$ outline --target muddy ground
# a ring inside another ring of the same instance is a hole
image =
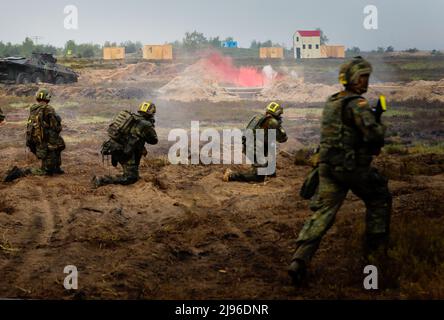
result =
[[[158,101],[157,127],[160,143],[149,147],[149,155],[142,161],[140,181],[130,186],[108,186],[98,189],[91,189],[90,182],[92,175],[116,174],[120,171],[103,161],[98,152],[111,116],[123,107],[135,109],[140,99],[152,97],[152,91],[146,90],[137,98],[122,96],[77,96],[71,100],[66,96],[54,97],[53,104],[64,120],[63,135],[68,145],[63,157],[64,175],[52,177],[27,177],[12,183],[0,183],[0,297],[9,298],[64,299],[317,299],[367,299],[444,298],[444,240],[442,236],[444,227],[444,207],[443,104],[415,100],[393,103],[394,108],[384,116],[390,127],[390,143],[375,163],[389,178],[394,200],[389,258],[379,261],[381,276],[380,290],[369,292],[363,289],[363,267],[361,243],[364,228],[365,208],[358,198],[350,194],[339,213],[335,224],[326,236],[310,268],[309,285],[295,289],[290,283],[286,271],[298,232],[310,214],[307,201],[299,197],[298,191],[310,167],[296,157],[296,150],[315,145],[319,138],[320,103],[305,105],[287,102],[284,124],[291,139],[279,149],[277,177],[260,184],[224,183],[221,178],[227,165],[170,165],[166,157],[171,142],[166,141],[171,128],[189,128],[191,120],[201,120],[201,128],[243,128],[251,116],[263,109],[264,101],[192,102]],[[13,165],[23,167],[40,165],[24,147],[24,127],[31,97],[15,93],[22,88],[1,88],[0,102],[9,122],[0,127],[0,175]],[[79,290],[67,291],[63,286],[65,265],[75,265],[79,271]],[[70,92],[72,85],[57,90]],[[157,88],[169,80],[161,79]],[[113,87],[108,82],[100,88]]]

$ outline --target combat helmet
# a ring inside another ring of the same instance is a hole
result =
[[[156,112],[156,108],[155,104],[149,101],[145,101],[140,104],[138,112],[142,114],[145,114],[153,116]]]
[[[51,100],[52,96],[50,92],[46,89],[41,89],[37,91],[36,96],[36,100],[39,101],[45,101],[49,102]]]
[[[370,63],[361,56],[355,56],[352,60],[345,63],[341,65],[339,73],[339,81],[342,85],[347,86],[352,84],[356,82],[359,78],[359,76],[367,74],[370,75],[372,72],[372,67]]]
[[[280,117],[283,113],[283,108],[279,103],[275,102],[272,102],[268,104],[266,108],[266,113],[267,113],[275,117]]]

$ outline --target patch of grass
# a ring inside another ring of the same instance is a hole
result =
[[[393,106],[397,108],[407,108],[416,109],[420,108],[424,109],[428,112],[432,109],[436,109],[440,110],[444,107],[444,103],[438,100],[433,100],[429,101],[424,99],[410,99],[400,102],[393,101]]]
[[[385,255],[382,249],[371,256],[369,261],[361,260],[366,264],[374,264],[378,270],[379,287],[382,298],[421,299],[444,299],[444,241],[443,232],[444,216],[441,209],[441,195],[439,191],[427,190],[421,196],[409,195],[404,195],[401,202],[395,201],[390,230],[390,238],[387,252]],[[356,231],[352,234],[347,242],[347,250],[359,250],[366,223],[362,220],[357,220]],[[349,256],[347,266],[349,270],[361,270],[361,262],[355,257]],[[362,280],[359,273],[350,272],[347,282],[354,285]]]
[[[85,145],[89,145],[90,144],[94,145],[97,143],[101,143],[94,140],[91,140],[91,138],[92,137],[83,135],[84,136],[74,135],[76,136],[68,135],[64,135],[62,134],[64,140],[67,145],[76,145],[82,143]]]
[[[76,101],[65,101],[67,102],[59,103],[55,103],[51,105],[57,110],[63,108],[76,109],[80,106],[80,103]]]
[[[444,142],[442,141],[432,143],[416,143],[412,146],[407,146],[401,143],[396,143],[388,144],[383,148],[383,152],[387,154],[394,155],[420,154],[444,154]]]
[[[432,154],[430,153],[437,154],[444,154],[444,142],[439,142],[435,144],[423,144],[425,143],[416,144],[413,146],[408,148],[409,153],[414,154]]]
[[[391,247],[388,252],[388,260],[386,264],[386,281],[399,285],[401,297],[410,298],[418,298],[441,299],[444,297],[444,279],[442,276],[444,273],[444,239],[442,231],[442,227],[443,221],[436,221],[436,219],[425,219],[421,216],[403,215],[400,221],[393,225],[393,231],[391,237]]]
[[[29,107],[30,105],[29,103],[23,102],[16,102],[9,104],[10,109],[11,108],[18,109],[25,109]]]
[[[290,108],[286,110],[285,111],[284,117],[289,119],[296,118],[311,118],[318,119],[321,117],[323,109],[321,108]]]
[[[416,62],[411,62],[403,64],[399,66],[401,70],[405,70],[412,71],[429,69],[434,70],[437,68],[444,68],[444,61],[420,61]]]
[[[387,110],[387,112],[385,112],[383,116],[390,117],[412,117],[414,113],[411,111],[395,109],[392,108],[392,109]]]
[[[1,239],[0,240],[0,250],[7,253],[12,253],[18,251],[18,249],[13,247],[9,240],[6,237],[6,230],[3,234]]]
[[[143,163],[144,166],[150,167],[158,170],[159,169],[163,167],[168,166],[170,163],[168,159],[168,156],[161,156],[155,157],[150,156],[146,157]]]
[[[27,123],[27,119],[23,119],[18,121],[8,121],[9,119],[7,118],[6,120],[9,125],[19,125],[24,127],[25,128]]]
[[[400,144],[389,144],[391,145],[386,145],[383,149],[384,152],[388,154],[394,154],[405,155],[409,153],[409,152],[408,148],[404,145]]]
[[[107,123],[111,122],[111,118],[109,117],[97,116],[93,116],[85,117],[83,116],[77,119],[77,123],[83,124],[98,123],[102,123],[106,122]]]

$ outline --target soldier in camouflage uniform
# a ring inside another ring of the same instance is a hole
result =
[[[271,102],[266,108],[265,114],[256,116],[252,118],[247,126],[247,130],[249,129],[253,130],[255,139],[256,139],[256,135],[255,130],[260,129],[264,129],[264,156],[268,157],[268,130],[276,130],[276,139],[279,143],[283,143],[287,141],[287,135],[282,126],[282,121],[283,107],[279,104],[275,102]],[[267,176],[258,174],[258,169],[262,167],[267,167],[267,164],[259,164],[255,156],[251,170],[244,172],[234,172],[228,168],[224,174],[223,179],[226,182],[230,181],[249,182],[263,182]],[[246,148],[244,144],[243,152],[246,153]],[[276,177],[275,173],[269,176],[272,177]]]
[[[141,157],[146,155],[145,143],[153,145],[158,143],[158,138],[155,129],[155,121],[154,116],[156,112],[156,107],[154,103],[150,102],[145,102],[140,105],[138,114],[132,114],[135,120],[134,124],[130,128],[126,138],[125,147],[111,138],[103,144],[102,150],[102,154],[111,156],[113,166],[121,165],[123,169],[123,175],[114,176],[94,177],[92,182],[95,188],[109,184],[115,184],[128,185],[137,182],[139,178],[139,166]]]
[[[307,265],[311,260],[319,246],[322,238],[333,224],[337,213],[343,202],[349,190],[363,200],[366,206],[365,254],[368,258],[375,250],[386,245],[388,239],[392,200],[388,187],[388,180],[370,165],[374,156],[378,155],[383,145],[386,128],[380,121],[380,113],[377,117],[366,99],[360,95],[367,91],[369,78],[372,71],[371,65],[361,57],[356,57],[352,60],[341,66],[339,80],[346,88],[342,91],[335,94],[327,100],[323,113],[321,127],[319,175],[319,188],[312,200],[311,207],[315,209],[311,218],[304,225],[297,239],[297,247],[288,271],[294,283],[298,285],[305,275]]]
[[[9,182],[21,177],[31,174],[34,175],[44,175],[63,174],[64,172],[61,168],[61,153],[65,148],[65,144],[63,138],[59,135],[62,129],[61,118],[49,104],[51,97],[50,91],[42,89],[37,92],[36,97],[37,103],[31,106],[27,125],[26,136],[26,144],[35,156],[43,162],[40,168],[20,169],[15,167],[8,172],[4,180],[5,182]]]

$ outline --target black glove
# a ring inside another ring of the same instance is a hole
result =
[[[381,118],[382,114],[386,111],[386,101],[384,96],[380,96],[380,97],[377,104],[375,108],[372,109],[375,116],[376,122],[381,123]]]

